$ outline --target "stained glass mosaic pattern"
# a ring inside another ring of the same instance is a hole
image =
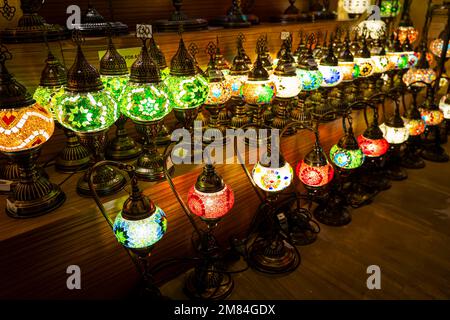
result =
[[[51,136],[54,130],[54,122],[53,117],[49,110],[48,110],[37,103],[31,105],[26,107],[15,109],[0,109],[0,151],[7,152],[15,152],[34,148],[39,146],[46,142]]]
[[[440,110],[433,110],[423,109],[424,108],[420,109],[421,115],[422,118],[427,126],[439,125],[444,119],[444,115],[442,111]]]
[[[354,79],[358,78],[360,71],[359,72],[359,67],[356,63],[352,62],[347,62],[341,61],[343,62],[339,62],[339,66],[341,69],[343,76],[343,82],[353,81]]]
[[[293,176],[293,170],[289,163],[285,162],[284,166],[277,168],[272,168],[266,167],[262,165],[258,162],[254,167],[252,171],[252,176],[254,181],[258,186],[261,189],[268,192],[278,192],[283,190],[291,184]]]
[[[230,211],[234,204],[234,196],[233,192],[229,186],[225,185],[224,189],[218,192],[212,193],[206,193],[198,191],[193,185],[188,194],[188,206],[191,212],[196,215],[204,219],[217,219],[222,217]]]
[[[336,86],[342,82],[343,78],[343,73],[340,67],[336,66],[325,66],[319,65],[318,67],[320,72],[321,72],[323,77],[321,85],[321,87],[332,87]]]
[[[130,78],[126,75],[122,76],[111,76],[102,75],[101,80],[104,86],[104,89],[110,92],[113,98],[118,102],[120,99],[122,93],[129,79]]]
[[[327,185],[333,178],[334,174],[334,170],[331,164],[320,166],[311,166],[302,160],[298,164],[296,168],[296,173],[301,182],[305,185],[311,187],[321,187]]]
[[[384,138],[386,139],[389,144],[400,144],[404,142],[408,139],[409,135],[409,131],[407,127],[392,127],[384,123],[379,126],[381,130],[383,133]]]
[[[56,107],[56,117],[59,123],[68,129],[77,132],[95,132],[107,129],[115,123],[119,116],[119,112],[116,101],[113,99],[108,91],[102,90],[97,92],[79,93],[73,93],[68,91],[61,95],[56,96],[53,103]]]
[[[320,87],[323,80],[323,78],[322,73],[318,70],[311,70],[297,69],[296,71],[297,75],[301,81],[302,83],[302,90],[309,91],[316,90]]]
[[[440,110],[441,110],[445,119],[450,119],[450,94],[447,94],[441,98],[439,105]]]
[[[380,7],[380,11],[381,17],[394,17],[398,15],[400,11],[401,7],[400,1],[398,0],[382,0],[381,3]]]
[[[360,77],[367,77],[371,76],[374,72],[375,68],[375,62],[370,58],[355,58],[354,61],[358,66],[360,71],[359,76]]]
[[[37,103],[46,108],[54,115],[54,111],[53,104],[51,103],[54,96],[61,94],[65,91],[63,86],[54,87],[50,87],[38,86],[35,91],[35,92],[33,96]]]
[[[410,43],[412,43],[416,41],[418,37],[419,33],[418,30],[411,26],[401,26],[397,29],[398,37],[398,38],[401,44],[403,44],[403,43],[406,39],[408,37]]]
[[[404,83],[409,87],[412,83],[414,87],[415,86],[420,87],[425,86],[425,84],[420,82],[419,83],[415,83],[415,82],[420,81],[430,84],[436,79],[436,73],[433,69],[429,68],[427,69],[423,69],[411,68],[403,75],[402,79]]]
[[[436,56],[440,58],[442,52],[443,46],[444,43],[442,39],[436,39],[431,42],[429,47],[431,52]],[[449,42],[446,53],[446,58],[450,58],[450,44]]]
[[[425,122],[421,119],[411,119],[403,118],[404,123],[408,130],[410,136],[417,136],[421,134],[425,131]]]
[[[381,55],[376,55],[371,57],[374,62],[375,66],[374,73],[383,73],[395,68],[395,67],[388,57],[384,55],[380,56]]]
[[[131,82],[125,87],[119,104],[121,112],[132,120],[145,122],[152,121],[157,121],[162,119],[170,113],[172,109],[169,100],[166,87],[163,82],[152,84],[140,84]]]
[[[365,157],[361,149],[355,149],[351,150],[349,149],[345,149],[341,147],[336,144],[331,148],[330,153],[330,158],[333,163],[337,166],[344,169],[354,169],[360,167],[363,163]]]
[[[407,68],[409,65],[409,56],[407,53],[401,52],[389,52],[385,54],[388,57],[396,70],[403,69]]]
[[[245,102],[251,105],[263,105],[272,103],[277,91],[276,92],[276,87],[273,81],[268,80],[266,81],[247,81],[241,88],[241,96]]]
[[[169,75],[164,81],[168,89],[169,99],[174,109],[193,109],[202,105],[207,100],[209,89],[207,80],[199,74],[194,76],[175,76]]]
[[[302,85],[301,81],[298,77],[294,76],[282,76],[273,74],[272,79],[276,86],[276,96],[280,98],[292,98],[298,95],[302,89]]]
[[[205,104],[210,105],[221,105],[227,102],[231,97],[231,85],[228,80],[223,80],[225,81],[215,82],[209,82],[208,87],[209,85],[209,91],[208,96],[205,102]]]
[[[121,243],[124,247],[132,249],[142,249],[149,248],[161,239],[166,232],[167,228],[167,221],[165,213],[157,206],[155,212],[147,218],[139,220],[130,220],[123,218],[121,213],[118,214],[113,225],[113,231],[119,243]]]
[[[368,138],[363,135],[357,136],[357,140],[360,148],[367,157],[379,157],[385,154],[389,148],[389,144],[386,139],[383,138],[379,139],[372,139]]]
[[[243,75],[229,75],[228,78],[231,88],[231,95],[234,97],[240,96],[240,91],[241,87],[245,82],[247,80],[247,76]]]

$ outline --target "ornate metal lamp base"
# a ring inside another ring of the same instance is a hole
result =
[[[394,164],[389,164],[386,168],[385,174],[388,179],[390,180],[397,181],[401,181],[407,179],[408,177],[407,171],[398,164],[396,163]]]
[[[90,160],[90,154],[88,150],[80,144],[78,138],[75,133],[69,130],[65,129],[64,132],[67,138],[66,146],[64,148],[59,154],[56,160],[55,167],[57,171],[65,173],[70,173],[80,171],[85,169],[89,166]]]
[[[425,148],[424,148],[421,153],[421,157],[426,160],[434,162],[448,162],[449,160],[449,156],[441,146],[433,146]]]
[[[425,167],[425,162],[419,155],[412,153],[408,152],[403,156],[401,162],[401,166],[408,169],[421,169]]]
[[[162,145],[166,145],[170,144],[171,140],[171,136],[170,131],[167,126],[163,123],[157,137],[156,137],[155,141],[156,145],[160,146]]]
[[[116,135],[108,144],[106,150],[106,158],[111,160],[122,161],[131,160],[137,158],[142,152],[142,148],[129,136],[125,127],[126,122],[128,119],[122,115],[116,122],[116,129],[117,127]]]
[[[88,9],[84,15],[81,20],[82,23],[78,26],[79,30],[86,36],[104,36],[110,33],[118,35],[128,34],[128,26],[120,22],[107,22],[103,16],[99,14],[99,13],[90,3]]]
[[[36,167],[35,162],[39,155],[40,151],[40,147],[16,153],[4,153],[17,163],[21,174],[20,179],[15,186],[13,191],[7,199],[6,213],[13,218],[29,218],[39,216],[50,212],[58,208],[65,202],[66,196],[58,186],[50,182],[45,176],[41,175],[39,170]]]
[[[316,208],[313,213],[315,218],[321,223],[330,226],[335,226],[337,227],[346,225],[350,223],[352,219],[349,211],[346,207],[344,203],[344,199],[340,199],[339,195],[332,195],[328,201],[320,202]]]
[[[135,164],[136,170],[136,175],[139,180],[154,182],[163,180],[165,177],[163,167],[163,162],[164,160],[162,156],[158,154],[153,154],[143,153],[137,160]],[[175,169],[174,165],[168,168],[169,175],[173,175]]]
[[[249,264],[255,269],[261,272],[272,274],[279,274],[291,272],[299,267],[301,260],[300,255],[296,249],[285,241],[281,240],[277,238],[273,240],[258,239],[253,244],[249,253]]]
[[[7,165],[2,165],[0,168],[0,178],[3,179],[13,181],[18,181],[20,177],[19,166],[15,163],[8,161]]]
[[[190,272],[187,276],[184,289],[185,294],[191,299],[198,300],[220,300],[224,299],[230,295],[234,287],[234,282],[231,276],[220,272],[222,271],[212,263],[208,265],[202,265],[201,268],[197,268]]]
[[[289,226],[289,232],[290,238],[293,244],[302,246],[311,244],[315,242],[317,238],[317,234],[319,233],[320,229],[316,222],[312,220],[309,211],[303,208],[299,209],[301,210],[296,210],[288,214]]]

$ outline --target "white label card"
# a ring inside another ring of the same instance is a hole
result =
[[[136,37],[141,38],[151,38],[152,36],[152,25],[141,24],[137,24],[136,27]]]
[[[281,40],[285,40],[289,38],[290,36],[290,32],[284,31],[282,32],[281,33]]]

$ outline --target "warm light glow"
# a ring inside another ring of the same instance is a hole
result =
[[[166,232],[167,228],[167,220],[164,212],[157,206],[155,212],[151,215],[144,219],[138,220],[130,220],[123,218],[122,213],[119,213],[116,218],[113,225],[113,231],[119,243],[123,245],[124,247],[132,249],[145,249],[150,247],[160,240]]]
[[[434,39],[430,44],[430,51],[436,56],[440,58],[442,52],[444,41],[441,39]],[[450,44],[449,42],[446,53],[446,58],[450,58]]]
[[[33,104],[22,108],[4,109],[0,109],[0,151],[7,152],[16,152],[34,148],[39,146],[46,142],[52,136],[54,129],[54,122],[53,117],[49,110],[36,103]]]
[[[221,105],[227,102],[231,97],[231,87],[230,83],[226,80],[222,80],[224,81],[214,82],[209,82],[208,86],[209,88],[208,96],[205,102],[205,104],[210,105]]]
[[[225,185],[223,189],[217,192],[213,193],[207,193],[198,191],[193,185],[188,194],[188,206],[191,212],[196,215],[202,218],[207,219],[217,219],[222,217],[230,211],[234,204],[234,196],[233,192],[229,186]]]
[[[359,77],[367,77],[371,76],[374,72],[375,68],[375,62],[370,58],[362,58],[358,57],[354,59],[354,62],[358,65],[360,72]]]
[[[331,164],[327,163],[326,165],[320,166],[311,166],[307,164],[304,160],[300,160],[296,168],[296,173],[301,182],[305,185],[311,187],[321,187],[327,185],[333,178],[334,174],[334,170]]]
[[[387,18],[390,17],[394,17],[398,15],[400,11],[401,7],[399,0],[382,0],[381,3],[380,7],[380,11],[381,17]]]
[[[168,98],[167,89],[163,82],[152,84],[154,83],[141,84],[129,82],[124,90],[119,104],[122,113],[134,121],[140,121],[144,122],[151,121],[157,121],[162,119],[170,113],[172,109]]]
[[[411,119],[403,118],[404,123],[407,128],[408,128],[409,134],[411,136],[417,136],[422,134],[425,130],[425,122],[421,119]]]
[[[396,70],[403,69],[407,68],[408,66],[409,59],[409,55],[403,52],[387,52],[386,55],[390,60]]]
[[[421,87],[426,85],[423,83],[414,83],[414,82],[418,81],[422,81],[426,83],[431,84],[436,78],[436,72],[432,69],[431,68],[427,69],[423,69],[411,68],[403,75],[402,79],[404,83],[408,86],[410,86],[413,82],[413,86]]]
[[[276,75],[274,73],[271,77],[276,86],[276,96],[280,98],[292,98],[297,96],[300,92],[302,88],[302,84],[300,79],[294,75],[295,76],[286,76]]]
[[[336,144],[331,148],[330,153],[330,158],[333,163],[337,166],[344,169],[354,169],[360,167],[363,163],[365,157],[361,149],[345,149],[340,147]]]
[[[352,62],[348,62],[340,61],[339,63],[339,67],[340,67],[343,74],[343,82],[353,81],[354,79],[358,78],[360,71],[359,72],[359,67],[356,63]]]
[[[404,142],[408,139],[409,135],[409,131],[407,127],[403,126],[404,127],[394,127],[390,126],[385,123],[384,123],[379,126],[379,127],[383,133],[383,136],[389,144],[400,144]]]
[[[343,73],[340,67],[336,66],[327,66],[319,65],[318,67],[320,72],[321,72],[323,77],[321,85],[321,87],[332,87],[336,86],[342,82],[343,78]]]
[[[434,61],[434,57],[432,53],[428,52],[426,54],[426,58],[430,66],[433,65]],[[421,53],[419,52],[415,52],[415,54],[418,60],[420,60]]]
[[[297,76],[301,80],[302,86],[302,90],[307,91],[317,90],[320,87],[323,80],[323,76],[319,70],[306,70],[297,68],[296,72]]]
[[[118,102],[120,99],[122,93],[129,79],[128,75],[118,76],[113,76],[101,75],[101,80],[104,86],[104,89],[110,92],[113,98]]]
[[[398,38],[401,44],[403,44],[403,43],[406,39],[408,36],[409,41],[411,44],[417,40],[419,32],[418,31],[418,30],[411,26],[401,26],[397,29],[398,37]]]
[[[272,103],[273,100],[277,92],[276,87],[274,82],[270,80],[265,80],[263,81],[246,81],[242,87],[240,94],[245,102],[251,105],[263,105]]]
[[[37,103],[46,108],[54,115],[54,108],[52,104],[52,100],[55,95],[59,95],[64,93],[64,86],[50,87],[38,86],[35,91],[33,97],[36,101]]]
[[[272,168],[261,165],[259,162],[254,166],[252,173],[253,179],[260,189],[269,192],[278,192],[283,190],[287,188],[291,183],[293,176],[293,170],[289,163],[285,162],[284,166],[280,168]]]
[[[370,0],[344,0],[343,3],[343,7],[345,11],[351,14],[361,14],[367,11],[368,8],[370,4]]]
[[[367,30],[367,36],[371,38],[372,39],[379,39],[380,37],[383,33],[386,27],[386,25],[384,21],[380,20],[365,20],[358,24],[359,35],[362,36],[362,34],[363,30]]]
[[[367,138],[363,135],[359,135],[357,139],[359,145],[365,156],[370,157],[379,157],[385,154],[389,148],[389,144],[385,138],[377,139],[373,139]]]
[[[440,110],[441,110],[445,119],[450,119],[450,94],[447,94],[441,98],[439,105]]]
[[[175,76],[169,75],[164,81],[164,82],[168,89],[168,93],[171,104],[174,109],[193,109],[199,107],[206,101],[208,94],[208,81],[201,75],[198,74],[194,76]]]
[[[384,73],[395,68],[395,67],[388,57],[385,55],[375,55],[371,57],[374,62],[375,66],[374,73]]]
[[[245,75],[229,75],[228,78],[228,80],[231,86],[231,95],[234,97],[236,97],[240,95],[240,91],[241,87],[247,80],[247,76]]]
[[[440,109],[436,110],[431,110],[420,108],[421,116],[427,126],[432,126],[439,125],[444,119],[444,115],[442,111]]]
[[[415,52],[411,51],[409,52],[405,52],[406,55],[407,53],[408,59],[407,68],[411,68],[415,67],[418,61],[418,58]]]

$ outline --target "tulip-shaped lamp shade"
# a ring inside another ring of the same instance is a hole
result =
[[[370,0],[344,0],[343,3],[343,7],[346,12],[352,14],[361,14],[365,12],[368,8],[370,4]]]
[[[326,186],[333,178],[334,174],[334,170],[332,165],[328,161],[321,147],[316,142],[314,149],[307,154],[304,160],[299,161],[296,168],[296,174],[302,183],[308,188],[318,188]]]
[[[139,252],[150,250],[154,244],[162,238],[166,232],[167,228],[167,221],[166,216],[162,209],[155,205],[150,198],[142,194],[137,184],[137,180],[132,178],[132,194],[124,203],[122,211],[115,218],[113,226],[113,231],[119,243],[132,251]]]
[[[450,119],[450,93],[441,98],[439,105],[439,108],[442,112],[445,119],[448,120]]]
[[[213,166],[209,164],[207,164],[197,180],[196,184],[192,186],[188,194],[188,206],[191,212],[203,219],[208,220],[213,220],[220,219],[230,211],[234,204],[234,195],[232,189],[224,183],[222,179],[216,172]]]
[[[171,61],[170,73],[164,81],[168,89],[169,99],[174,109],[195,109],[202,105],[206,100],[208,96],[208,81],[201,75],[196,73],[195,63],[193,59],[186,49],[183,39],[180,39],[178,50]]]
[[[264,191],[269,192],[277,192],[281,191],[285,189],[291,184],[293,176],[293,170],[289,163],[282,159],[278,159],[280,160],[277,166],[271,165],[273,164],[266,165],[259,162],[255,165],[252,171],[252,176],[254,181],[259,188]]]

